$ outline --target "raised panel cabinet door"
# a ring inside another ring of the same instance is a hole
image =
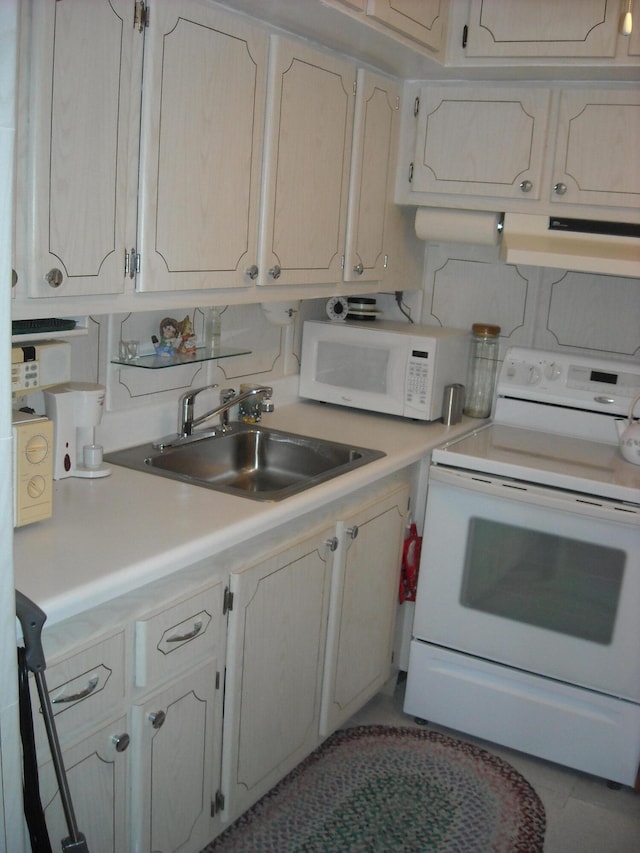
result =
[[[328,283],[342,281],[354,103],[355,67],[350,62],[274,35],[270,63],[265,152],[265,162],[260,243],[260,285],[276,285]]]
[[[415,191],[470,196],[487,196],[500,198],[539,199],[541,194],[541,180],[550,98],[550,90],[531,88],[426,87],[421,89],[414,165],[411,188]]]
[[[561,93],[556,150],[555,154],[551,198],[553,202],[611,206],[637,209],[640,205],[640,94],[637,88],[626,90],[566,90]]]
[[[366,10],[368,15],[402,34],[427,47],[435,50],[440,49],[445,26],[445,0],[368,0]]]
[[[145,46],[141,138],[139,237],[140,271],[135,285],[139,291],[163,291],[244,286],[252,282],[246,271],[257,264],[257,234],[268,41],[265,33],[241,18],[193,0],[157,0],[153,5]]]
[[[322,704],[321,735],[328,735],[357,711],[383,686],[390,674],[395,619],[397,607],[403,536],[406,520],[408,489],[401,489],[383,501],[338,524],[336,533],[339,543],[333,574]]]
[[[400,86],[390,79],[363,69],[358,69],[348,210],[344,279],[348,281],[383,280],[388,262],[388,253],[385,243],[385,228],[389,216],[393,216],[393,191],[391,182],[396,159]]]
[[[226,819],[233,820],[268,790],[317,746],[330,578],[330,560],[325,542],[334,536],[332,527],[232,576],[233,608],[229,615],[228,653],[226,683],[223,773],[223,789],[228,799]]]
[[[133,707],[132,766],[132,849],[168,853],[201,850],[212,838],[211,807],[219,783],[220,765],[215,732],[221,725],[221,689],[216,689],[216,663],[212,662],[197,669]]]
[[[130,119],[131,96],[137,78],[139,89],[143,36],[134,29],[131,0],[63,0],[42,0],[33,3],[31,48],[29,58],[31,78],[27,165],[29,189],[27,251],[30,256],[28,290],[29,297],[53,297],[117,293],[124,290],[124,252],[127,241],[130,181],[135,175],[135,168],[131,168]]]
[[[121,735],[127,735],[126,719],[122,716],[108,726],[89,736],[76,745],[63,749],[63,759],[78,828],[84,835],[91,853],[120,853],[127,849],[126,836],[126,807],[127,797],[126,776],[127,756],[125,751],[117,752],[115,739],[120,738],[120,744],[124,743]],[[70,837],[60,796],[53,761],[48,761],[39,770],[41,797],[52,848],[60,851],[62,840]]]
[[[616,50],[617,33],[621,12],[621,4],[604,0],[564,0],[560,4],[554,0],[537,0],[533,3],[528,0],[476,0],[470,4],[468,37],[465,52],[469,57],[614,57]]]

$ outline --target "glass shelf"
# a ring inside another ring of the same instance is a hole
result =
[[[218,353],[212,354],[207,352],[202,348],[193,353],[187,354],[176,354],[169,356],[163,356],[154,354],[148,355],[143,355],[133,359],[125,359],[115,358],[109,359],[111,363],[123,366],[155,370],[162,369],[231,357],[250,354],[251,350],[234,350],[223,348]]]

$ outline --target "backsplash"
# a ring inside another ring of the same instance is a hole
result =
[[[517,267],[499,262],[497,248],[429,243],[426,250],[423,291],[405,292],[402,305],[417,322],[468,329],[475,322],[490,322],[501,326],[501,355],[512,345],[595,354],[635,361],[640,357],[640,284],[639,280],[529,267]],[[88,335],[72,338],[71,378],[76,381],[100,382],[107,388],[105,414],[95,436],[107,451],[165,435],[176,428],[178,397],[187,389],[217,383],[217,388],[202,395],[201,406],[214,405],[220,388],[237,387],[244,381],[281,385],[295,395],[303,321],[326,318],[326,298],[296,302],[291,325],[274,325],[260,305],[222,306],[222,344],[231,349],[250,350],[249,354],[201,363],[152,371],[113,364],[120,340],[138,340],[144,353],[166,312],[159,311],[95,316],[90,317]],[[374,294],[385,319],[404,320],[392,293]],[[170,311],[178,321],[188,314],[199,337],[203,334],[204,308]],[[36,393],[28,402],[39,412],[43,405]]]
[[[473,322],[488,322],[501,326],[501,352],[514,345],[585,354],[597,354],[624,360],[637,360],[640,356],[640,281],[636,279],[503,264],[499,261],[497,247],[475,247],[458,244],[433,244],[428,244],[426,253],[422,323],[469,328]]]

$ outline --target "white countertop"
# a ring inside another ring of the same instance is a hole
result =
[[[441,422],[425,424],[388,416],[374,415],[311,402],[302,402],[284,406],[263,418],[263,425],[384,451],[386,457],[277,503],[259,502],[114,466],[110,477],[99,479],[68,478],[54,482],[53,518],[14,531],[15,587],[38,604],[47,614],[47,624],[54,624],[144,585],[297,518],[418,461],[436,445],[479,426],[483,422],[466,418],[458,425],[446,428]]]

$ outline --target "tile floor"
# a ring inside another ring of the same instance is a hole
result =
[[[544,803],[547,820],[544,853],[640,853],[640,795],[629,788],[613,790],[602,780],[466,736],[460,733],[441,729],[450,735],[478,743],[514,766],[533,786]],[[387,725],[414,725],[413,718],[403,713],[404,684],[400,683],[393,696],[381,693],[349,721],[348,725],[382,724]]]

